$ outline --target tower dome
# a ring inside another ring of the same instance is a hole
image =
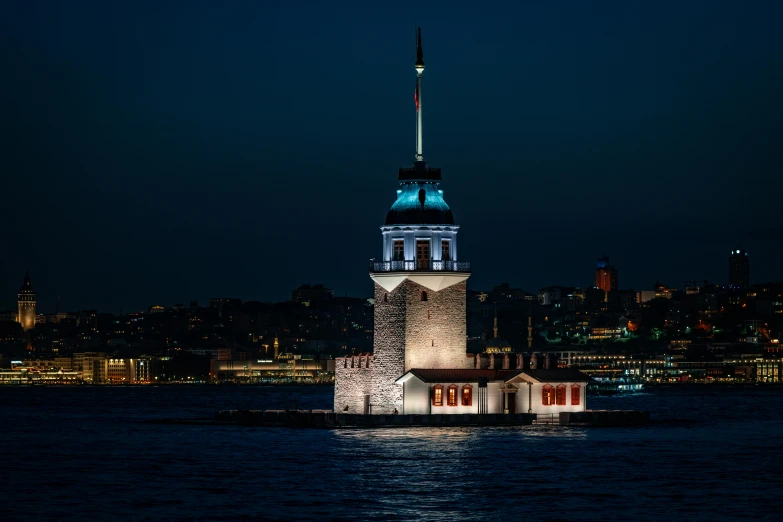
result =
[[[422,162],[417,162],[413,169],[400,169],[400,186],[397,192],[397,198],[386,216],[385,225],[454,225],[453,213],[443,198],[443,191],[439,189],[437,183],[440,179],[440,169],[425,168]]]

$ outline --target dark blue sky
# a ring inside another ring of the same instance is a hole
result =
[[[699,2],[524,2],[519,5],[395,3],[393,8],[254,2],[13,2],[0,15],[0,215],[6,232],[0,257],[0,308],[14,308],[18,288],[28,267],[43,311],[53,311],[58,295],[65,310],[93,307],[114,312],[217,296],[280,301],[301,283],[324,282],[339,294],[370,295],[366,261],[381,254],[380,226],[395,196],[397,167],[411,165],[414,149],[414,22],[422,25],[424,45],[425,159],[443,169],[445,195],[461,228],[460,257],[473,262],[472,288],[487,288],[504,280],[530,291],[549,284],[590,286],[597,257],[607,253],[620,271],[620,287],[649,288],[656,279],[677,287],[692,278],[726,282],[728,250],[740,245],[751,253],[751,281],[782,280],[783,67],[782,2],[711,1]]]

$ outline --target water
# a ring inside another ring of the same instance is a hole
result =
[[[633,395],[588,399],[591,409],[649,409],[657,423],[641,428],[564,428],[548,426],[501,428],[427,428],[327,431],[266,428],[152,424],[145,420],[176,417],[210,417],[215,410],[231,408],[279,408],[293,399],[310,408],[329,408],[331,387],[170,386],[146,387],[17,387],[0,387],[1,446],[4,484],[0,488],[1,520],[47,520],[51,519],[210,520],[500,520],[782,520],[779,497],[783,474],[780,440],[783,435],[783,388],[745,387],[672,387]]]

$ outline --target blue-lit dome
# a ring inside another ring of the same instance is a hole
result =
[[[410,182],[401,184],[397,199],[387,214],[385,225],[408,225],[413,224],[436,225],[454,225],[454,219],[452,213],[436,183],[430,182]]]

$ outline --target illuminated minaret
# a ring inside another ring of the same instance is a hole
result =
[[[417,73],[415,97],[417,116],[417,136],[415,161],[418,162],[424,161],[423,154],[423,139],[422,116],[422,77],[424,69],[423,53],[421,41],[421,29],[419,26],[417,33],[417,60],[415,64],[415,69]]]
[[[396,381],[410,369],[466,369],[472,366],[466,352],[466,281],[470,275],[470,265],[459,257],[457,237],[459,228],[440,188],[441,169],[426,166],[422,151],[421,79],[424,66],[420,30],[417,35],[416,86],[415,96],[417,116],[417,147],[413,166],[399,169],[396,197],[381,228],[383,243],[382,258],[372,261],[369,272],[375,286],[374,329],[374,348],[372,359],[362,356],[341,359],[336,362],[334,410],[339,412],[385,414],[403,411],[403,384]]]
[[[22,326],[25,331],[34,327],[36,320],[36,294],[31,284],[29,273],[26,272],[25,278],[18,294],[18,313],[17,320]]]

